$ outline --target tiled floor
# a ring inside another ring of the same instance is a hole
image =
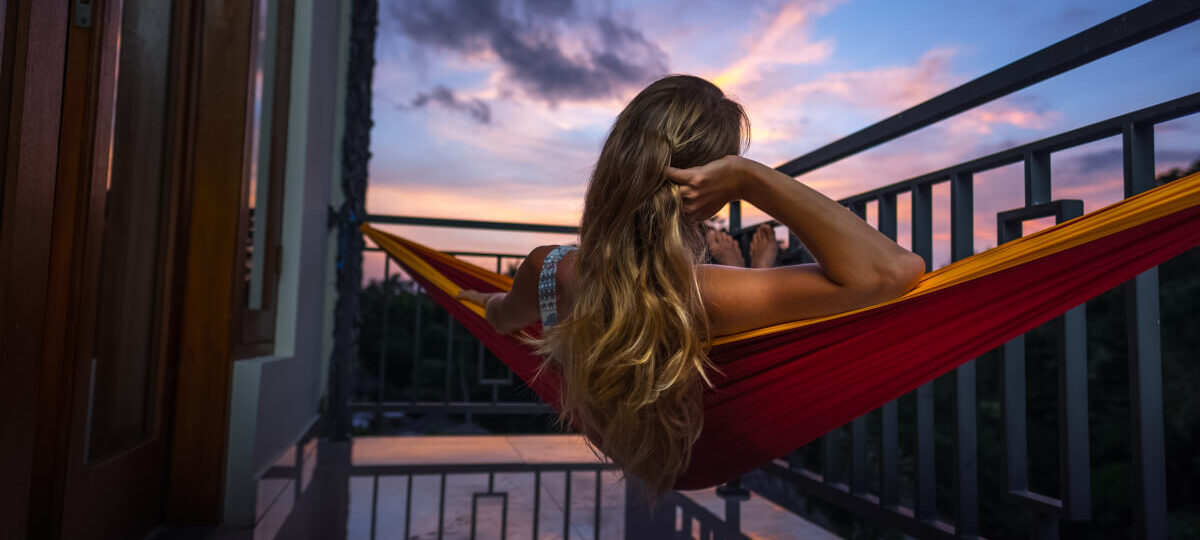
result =
[[[499,463],[593,463],[599,461],[580,437],[571,435],[541,435],[537,436],[476,436],[362,437],[354,439],[352,455],[353,465]],[[371,538],[372,502],[375,508],[375,539],[405,539],[405,512],[408,477],[382,477],[377,484],[371,477],[353,477],[350,482],[350,512],[346,538],[354,540]],[[477,539],[501,538],[502,523],[508,539],[532,538],[535,476],[531,473],[505,473],[494,476],[495,491],[507,492],[508,518],[503,520],[500,497],[479,497],[475,526]],[[761,498],[753,497],[742,505],[743,531],[755,539],[837,539],[832,534]],[[474,493],[487,491],[487,474],[447,475],[445,506],[443,510],[444,539],[471,538],[471,507]],[[438,475],[417,475],[412,485],[412,512],[408,540],[437,538],[439,479]],[[570,513],[567,537],[582,540],[594,538],[596,472],[574,472],[571,478]],[[540,484],[540,505],[537,517],[539,539],[564,538],[565,473],[543,473]],[[600,539],[619,539],[624,537],[624,486],[617,472],[606,472],[601,475]],[[718,516],[724,515],[724,503],[712,489],[685,493]]]

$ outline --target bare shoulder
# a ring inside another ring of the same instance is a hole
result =
[[[829,280],[817,263],[759,269],[730,267],[718,265],[698,265],[697,276],[713,336],[726,335],[792,321],[838,313],[870,305],[885,299],[869,291],[849,289]]]
[[[514,288],[523,284],[527,285],[531,284],[535,286],[541,272],[545,259],[552,250],[558,246],[554,245],[544,245],[533,248],[521,263],[514,278]]]

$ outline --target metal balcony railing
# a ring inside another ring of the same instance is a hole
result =
[[[380,355],[375,365],[379,383],[372,400],[353,400],[349,405],[350,413],[463,414],[469,422],[472,415],[547,415],[553,413],[549,405],[539,401],[503,401],[498,399],[498,387],[523,385],[506,370],[506,377],[484,377],[486,347],[472,337],[477,354],[476,387],[490,386],[491,401],[472,400],[472,392],[465,379],[466,366],[455,353],[455,329],[458,325],[449,313],[434,306],[424,307],[423,292],[416,286],[400,294],[411,294],[415,307],[412,319],[413,350],[408,359],[412,368],[407,400],[389,400],[385,390],[387,379],[388,347],[380,347]],[[516,516],[512,519],[532,519],[531,538],[537,538],[541,514],[539,497],[542,478],[545,474],[564,476],[563,537],[569,538],[572,475],[577,472],[594,472],[596,489],[593,499],[593,531],[600,531],[601,472],[617,468],[611,464],[488,464],[359,466],[351,468],[350,477],[372,477],[370,537],[375,538],[379,477],[407,477],[404,516],[405,538],[409,535],[413,512],[411,507],[414,476],[437,475],[441,480],[437,493],[438,500],[437,537],[443,536],[446,498],[446,479],[448,475],[488,474],[488,489],[473,495],[473,499],[492,498],[501,499],[501,538],[507,537],[509,491],[495,489],[495,474],[533,474],[533,512],[531,517]],[[724,520],[680,493],[672,492],[663,497],[652,515],[641,503],[640,485],[633,479],[625,479],[623,536],[628,539],[690,537],[695,526],[702,538],[717,540],[746,540],[746,536],[740,532],[740,504],[750,494],[735,482],[716,490],[726,504]],[[444,367],[442,401],[420,400],[415,374],[423,362],[431,360],[421,352],[422,321],[430,309],[445,313],[447,333],[443,357]],[[371,215],[366,220],[371,223],[574,234],[578,232],[578,227],[552,225]],[[498,274],[504,259],[523,259],[526,255],[457,251],[447,251],[451,255],[494,258]],[[386,297],[391,300],[391,259],[384,256],[384,284]],[[386,299],[380,328],[384,344],[390,331]],[[478,507],[473,500],[470,510],[470,537],[474,538]],[[455,389],[452,368],[457,368],[460,386]],[[382,252],[379,248],[369,248],[367,252]]]
[[[849,482],[842,476],[844,455],[838,450],[845,426],[814,443],[822,459],[822,471],[811,471],[803,466],[803,452],[794,453],[788,461],[768,464],[746,484],[753,490],[799,512],[796,493],[827,501],[870,521],[921,538],[979,537],[975,360],[971,360],[954,371],[954,406],[955,516],[947,522],[935,514],[933,382],[916,389],[915,494],[912,508],[899,504],[898,417],[896,400],[881,407],[880,493],[874,495],[866,490],[867,414],[850,423]],[[895,240],[897,231],[897,195],[911,196],[912,249],[932,266],[932,187],[950,183],[951,259],[958,260],[973,254],[973,174],[1023,162],[1025,205],[997,215],[998,244],[1020,237],[1022,222],[1053,215],[1058,223],[1083,213],[1080,200],[1051,200],[1051,154],[1116,135],[1122,138],[1125,198],[1154,187],[1154,125],[1200,112],[1200,93],[1193,94],[839,200],[864,220],[868,201],[876,204],[878,230]],[[1077,522],[1091,519],[1085,314],[1082,304],[1051,323],[1059,344],[1060,494],[1040,494],[1029,488],[1024,336],[1001,346],[1003,443],[1006,502],[1028,509],[1031,538],[1058,538],[1060,522]],[[796,177],[1199,19],[1200,2],[1154,1],[1134,9],[781,166],[779,170]],[[1157,267],[1126,283],[1134,489],[1133,499],[1134,535],[1139,538],[1166,538],[1167,517]],[[745,250],[754,227],[740,228],[740,208],[735,202],[730,221],[735,236]],[[780,260],[810,261],[792,237]]]
[[[466,332],[462,332],[476,352],[474,365],[467,365],[457,348],[463,345],[457,335],[460,326],[449,313],[426,300],[419,286],[412,284],[412,288],[398,292],[410,296],[414,308],[409,331],[412,338],[412,351],[406,359],[410,368],[408,386],[398,395],[388,394],[389,347],[380,345],[375,369],[377,386],[372,396],[362,391],[361,384],[349,406],[351,412],[439,414],[464,414],[469,419],[474,415],[546,415],[552,412],[549,406],[532,397],[532,392],[528,392],[526,400],[500,400],[500,388],[515,389],[521,384],[485,347]],[[377,224],[394,224],[493,230],[576,234],[579,227],[537,224],[370,215],[366,221]],[[445,317],[445,339],[441,357],[435,360],[428,356],[422,325],[427,325],[430,310]],[[382,311],[380,334],[382,344],[388,344],[392,326],[389,320],[391,301],[395,294],[390,256],[385,258],[383,287],[386,299]],[[434,363],[443,363],[441,399],[429,399],[428,389],[418,386],[418,371]],[[447,251],[451,255],[494,259],[496,272],[501,273],[504,260],[521,261],[527,255],[483,252]],[[476,399],[480,388],[486,388],[491,400]],[[368,247],[366,252],[382,252],[380,248]],[[474,371],[474,381],[467,379],[467,371]],[[361,369],[357,380],[361,383],[365,374]]]
[[[940,515],[936,508],[934,383],[915,389],[914,494],[911,501],[901,499],[899,399],[742,478],[743,486],[803,516],[810,498],[850,511],[857,518],[919,538],[974,538],[996,533],[980,529],[977,366],[973,359],[946,376],[953,380],[953,516]],[[1121,136],[1125,198],[1154,187],[1154,126],[1200,112],[1199,92],[848,197],[839,202],[866,220],[869,202],[875,207],[878,230],[897,239],[897,197],[911,198],[911,248],[933,266],[933,187],[949,183],[950,201],[951,260],[959,260],[973,253],[974,177],[983,172],[1015,164],[1024,165],[1024,205],[997,214],[997,244],[1020,237],[1022,222],[1051,216],[1059,223],[1083,212],[1079,200],[1052,200],[1050,164],[1052,154],[1110,137]],[[1081,305],[1047,325],[1058,343],[1059,493],[1041,493],[1030,487],[1024,336],[1000,346],[1003,490],[999,500],[1027,512],[1031,538],[1058,538],[1060,525],[1092,519],[1085,306]],[[1122,14],[779,167],[792,177],[805,174],[1200,19],[1200,2],[1193,0],[1156,0]],[[1129,373],[1133,535],[1139,538],[1167,538],[1167,512],[1157,268],[1125,283]],[[440,404],[386,400],[381,390],[375,401],[350,404],[353,410],[496,412],[547,413],[545,405],[504,403],[495,399],[496,380],[478,382],[493,385],[492,402],[452,401],[448,340],[444,399]],[[574,233],[574,227],[398,217],[369,216],[370,222],[486,228],[499,230]],[[746,250],[754,227],[741,228],[741,204],[733,202],[730,211],[730,229]],[[868,467],[868,417],[879,418],[877,466]],[[736,483],[725,488],[731,509],[725,528],[739,531],[736,516],[741,492]],[[779,260],[788,263],[810,260],[793,237]],[[521,257],[514,254],[463,253],[496,258],[498,272],[501,259]],[[868,475],[879,475],[877,493],[868,488]],[[647,518],[646,531],[655,531],[657,521]],[[821,462],[817,471],[806,466],[805,460]],[[415,333],[420,333],[421,312],[417,311]]]

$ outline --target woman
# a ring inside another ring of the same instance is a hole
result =
[[[640,478],[654,496],[668,490],[687,465],[703,424],[702,395],[712,366],[706,355],[711,338],[779,323],[847,311],[889,300],[912,288],[924,271],[924,261],[881,234],[840,205],[776,170],[739,156],[750,129],[742,108],[709,82],[693,76],[673,75],[656,81],[637,95],[619,115],[601,152],[586,194],[578,251],[567,251],[556,246],[539,246],[522,262],[508,294],[465,291],[459,297],[484,305],[487,319],[499,333],[513,333],[543,318],[544,333],[534,346],[562,372],[560,415],[627,472]],[[789,227],[810,251],[818,263],[771,268],[741,268],[706,264],[702,223],[731,200],[745,200]],[[543,275],[543,299],[539,306],[539,280]]]

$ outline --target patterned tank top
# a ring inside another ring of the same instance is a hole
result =
[[[547,328],[557,324],[556,274],[558,261],[569,252],[578,249],[574,246],[568,246],[562,245],[555,248],[545,257],[539,279],[538,291],[539,301],[539,308],[543,327]]]

